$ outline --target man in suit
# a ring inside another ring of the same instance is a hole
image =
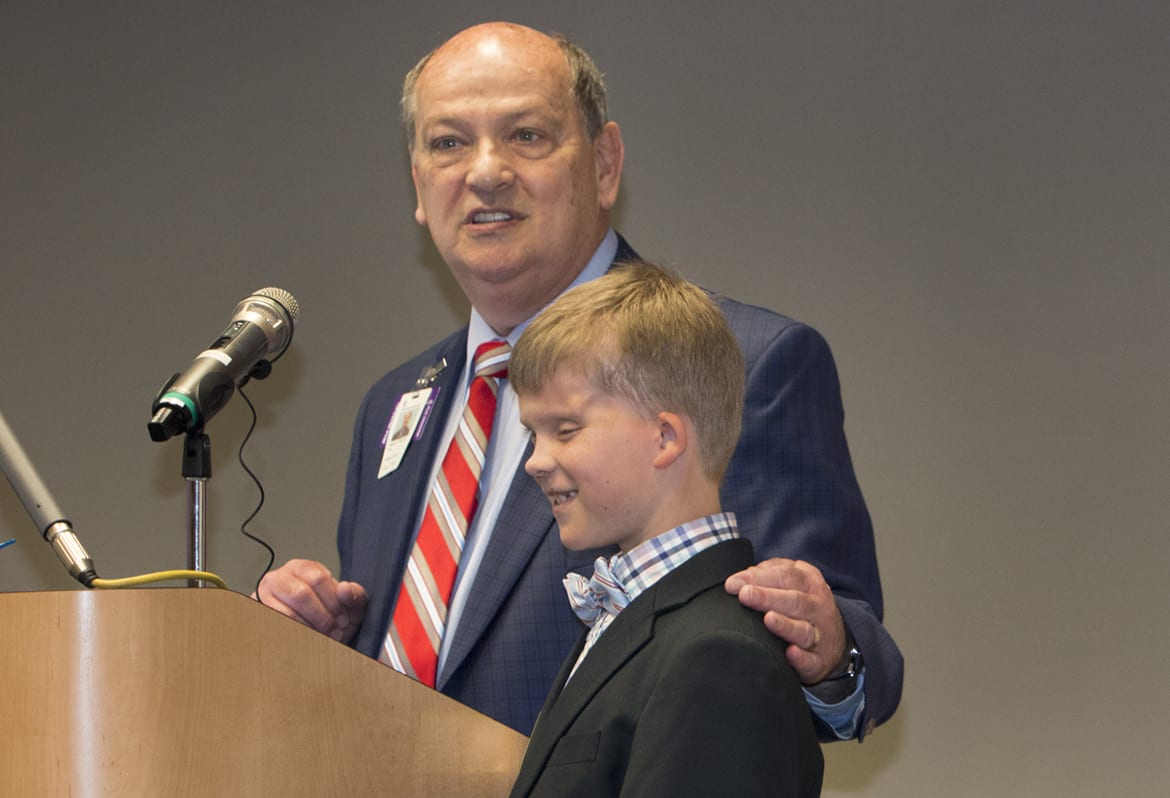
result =
[[[508,375],[519,400],[521,421],[532,432],[533,450],[524,467],[548,496],[563,544],[571,550],[617,545],[619,553],[597,559],[591,580],[572,572],[565,580],[569,601],[589,629],[566,659],[537,720],[512,796],[714,795],[818,796],[824,764],[801,690],[781,642],[766,630],[761,617],[723,590],[726,577],[752,564],[751,543],[739,538],[735,513],[722,510],[718,488],[740,434],[745,368],[739,345],[719,309],[700,288],[658,267],[632,262],[565,293],[534,320],[517,342]]]
[[[319,563],[295,559],[263,578],[258,594],[265,603],[373,657],[383,650],[402,579],[440,461],[456,431],[471,379],[471,355],[481,342],[502,337],[513,344],[529,320],[568,287],[602,275],[612,262],[635,253],[609,226],[625,156],[619,128],[607,117],[603,82],[588,55],[565,40],[507,23],[489,23],[463,31],[425,57],[404,81],[403,108],[418,203],[416,213],[473,306],[469,325],[382,378],[367,395],[358,414],[338,535],[341,582]],[[789,643],[787,650],[825,739],[861,737],[895,710],[901,692],[902,656],[881,623],[881,594],[871,527],[846,446],[837,373],[826,343],[814,330],[777,314],[723,299],[719,302],[745,354],[748,383],[743,433],[724,484],[724,504],[735,507],[764,562],[731,576],[726,587],[746,605],[764,612],[767,628]],[[565,571],[588,569],[594,552],[567,552],[558,539],[546,499],[521,469],[527,440],[518,423],[514,397],[504,380],[480,482],[480,502],[470,523],[438,653],[437,689],[527,734],[564,655],[577,637],[576,621],[556,594]],[[428,390],[427,406],[405,450],[388,453],[387,426],[403,401],[423,387]]]

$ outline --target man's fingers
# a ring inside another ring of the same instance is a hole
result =
[[[356,627],[364,614],[366,598],[364,588],[349,582],[345,602],[339,594],[339,584],[323,564],[305,560],[292,560],[266,575],[260,582],[258,594],[265,604],[298,621],[338,640],[352,635],[351,628]]]
[[[810,616],[811,610],[808,594],[795,590],[763,587],[755,584],[746,584],[738,592],[738,598],[744,606],[763,612],[773,612],[796,618],[804,618]]]
[[[282,584],[272,591],[273,598],[288,608],[290,615],[323,633],[330,634],[334,625],[334,619],[343,614],[341,605],[334,596],[322,596],[319,587],[304,581],[296,580]]]
[[[796,645],[791,645],[786,650],[786,657],[802,684],[809,685],[816,684],[822,678],[823,664],[820,657],[803,649]]]
[[[807,642],[810,632],[806,631],[811,625],[774,611],[767,611],[764,616],[765,625],[772,634],[791,644],[801,647]]]
[[[828,675],[843,655],[845,636],[844,624],[831,591],[818,568],[802,561],[771,559],[733,575],[725,581],[725,589],[739,598],[742,605],[764,613],[764,622],[769,631],[789,644],[785,653],[804,684],[816,684]]]
[[[791,576],[796,565],[796,561],[780,558],[773,558],[733,574],[725,580],[725,590],[731,594],[738,594],[745,585],[755,585],[763,587],[776,588],[802,589],[802,584],[792,584]]]
[[[822,642],[825,636],[818,627],[810,623],[793,619],[775,612],[768,612],[764,617],[765,624],[771,633],[789,643],[785,652],[787,660],[796,672],[801,682],[807,685],[815,684],[825,677],[828,667]]]
[[[364,617],[368,601],[368,596],[364,588],[356,582],[342,582],[338,584],[337,593],[338,599],[342,603],[344,612],[350,621],[355,625],[361,622]]]

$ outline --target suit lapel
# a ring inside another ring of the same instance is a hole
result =
[[[442,459],[443,453],[438,450],[452,405],[458,395],[466,358],[466,329],[462,335],[457,336],[447,348],[436,353],[434,365],[444,360],[448,363],[435,377],[432,388],[438,392],[428,417],[422,437],[411,444],[407,451],[407,456],[417,458],[422,464],[432,464]],[[404,463],[398,470],[409,477],[409,483],[396,484],[393,491],[397,504],[387,516],[406,520],[408,527],[392,539],[409,542],[395,554],[399,560],[391,573],[404,573],[406,565],[406,559],[414,542],[414,538],[421,521],[422,509],[431,486],[429,465],[422,467],[409,467]],[[416,389],[412,384],[408,391]]]
[[[445,424],[466,359],[466,329],[439,345],[424,359],[420,359],[419,371],[445,360],[448,364],[438,374],[432,386],[438,393],[420,438],[410,443],[399,468],[382,480],[370,479],[371,504],[376,503],[376,516],[382,519],[380,535],[373,539],[377,550],[362,557],[373,561],[360,567],[369,569],[368,583],[376,584],[394,574],[393,581],[386,583],[388,589],[372,592],[367,617],[356,647],[374,658],[378,657],[394,609],[406,564],[420,520],[420,513],[427,492],[430,488],[429,467],[422,467],[410,461],[425,464],[434,462]],[[414,379],[420,375],[407,370],[410,383],[404,382],[400,391],[394,394],[383,418],[372,418],[369,439],[376,443],[401,396],[415,390]],[[376,470],[383,448],[379,445],[370,453],[367,468]]]
[[[448,652],[448,656],[437,684],[439,690],[462,663],[510,595],[532,557],[549,535],[558,536],[548,500],[534,481],[521,467],[514,475],[505,501],[493,529],[471,589],[474,600],[465,605]],[[531,443],[522,457],[522,462],[531,455]]]

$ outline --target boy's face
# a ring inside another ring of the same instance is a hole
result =
[[[662,447],[658,421],[645,417],[630,401],[600,392],[589,379],[572,370],[563,370],[555,374],[538,393],[518,396],[521,423],[531,431],[535,450],[524,466],[549,498],[565,547],[578,550],[616,544],[624,551],[665,530],[653,528],[654,516],[662,497],[655,488],[655,459]]]

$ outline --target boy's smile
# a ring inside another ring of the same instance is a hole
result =
[[[538,393],[519,396],[521,422],[533,433],[534,452],[524,466],[549,499],[565,546],[578,550],[616,544],[624,550],[670,527],[656,528],[654,519],[660,499],[655,488],[656,471],[654,461],[660,449],[660,434],[658,422],[642,413],[629,401],[598,390],[591,381],[574,370],[563,369],[552,376]]]

